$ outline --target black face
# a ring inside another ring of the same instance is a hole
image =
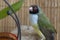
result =
[[[37,5],[31,5],[30,8],[33,8],[29,10],[30,15],[31,14],[35,14],[39,13],[39,10]]]

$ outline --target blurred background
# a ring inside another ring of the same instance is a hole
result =
[[[30,5],[34,4],[40,6],[41,7],[43,11],[50,20],[54,26],[58,33],[56,37],[55,36],[56,40],[60,40],[60,0],[24,0],[24,2],[21,9],[15,13],[17,14],[20,21],[21,25],[24,25],[30,27],[29,16],[29,11],[28,10]],[[0,32],[12,32],[10,31],[15,30],[16,26],[16,25],[13,19],[9,16],[8,16],[5,18],[0,20]],[[4,1],[3,0],[0,0],[0,10],[6,7],[8,6],[4,3]],[[18,1],[19,0],[8,0],[10,4],[12,4]]]

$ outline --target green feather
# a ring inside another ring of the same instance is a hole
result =
[[[54,40],[54,37],[57,32],[56,30],[48,18],[40,8],[39,10],[40,12],[38,14],[38,22],[39,28],[42,32],[44,35],[46,39],[47,40]]]
[[[19,1],[11,5],[15,12],[19,10],[21,7],[23,3],[23,0],[19,0]],[[6,17],[7,15],[8,17],[7,12],[9,9],[10,11],[9,7],[7,7],[3,9],[0,11],[0,19],[2,19]]]
[[[51,32],[56,32],[55,28],[54,27],[48,18],[43,12],[40,8],[40,12],[38,16],[39,16],[38,21],[39,26],[40,26],[47,29],[48,30],[53,31]]]

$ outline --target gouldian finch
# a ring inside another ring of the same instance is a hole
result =
[[[56,32],[56,30],[52,24],[49,20],[47,16],[44,13],[40,7],[36,5],[32,5],[29,7],[29,19],[30,19],[30,22],[33,27],[39,36],[42,36],[43,39],[45,39],[45,40],[54,40],[54,37]],[[42,35],[43,35],[43,36]]]

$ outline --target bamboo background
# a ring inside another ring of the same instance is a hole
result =
[[[28,25],[29,26],[30,25],[29,18],[29,14],[28,9],[30,5],[35,4],[39,5],[42,9],[43,11],[50,20],[56,29],[58,33],[57,35],[57,39],[55,40],[60,40],[60,0],[24,0],[24,4],[23,4],[21,9],[17,12],[17,14],[20,20],[22,26],[23,25]],[[1,20],[0,21],[0,31],[3,32],[9,32],[15,28],[16,28],[16,26],[14,20],[9,16],[7,16],[7,17]],[[2,1],[4,0],[0,0],[0,10],[6,7],[7,5]],[[17,2],[19,0],[8,0],[10,4],[11,2],[11,4]]]

